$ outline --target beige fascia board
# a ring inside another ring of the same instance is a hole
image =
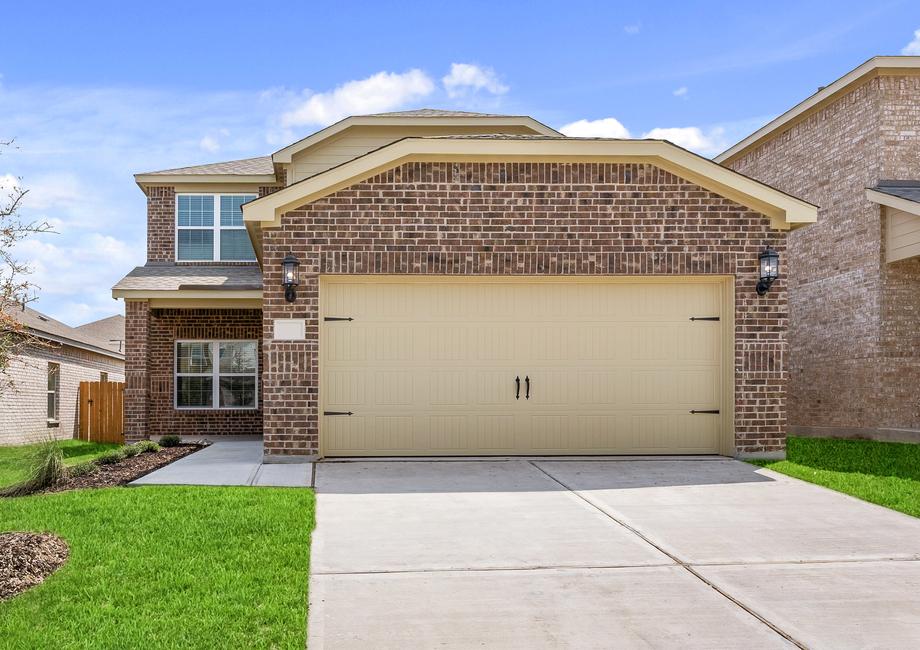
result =
[[[295,154],[332,137],[352,127],[359,126],[475,126],[479,125],[490,126],[525,126],[530,128],[534,134],[556,136],[562,135],[550,127],[528,116],[472,117],[383,117],[357,116],[344,119],[290,145],[272,154],[273,163],[290,164]]]
[[[915,215],[920,216],[920,203],[892,195],[869,188],[866,188],[866,198],[870,201],[888,207],[906,212]]]
[[[773,135],[777,135],[785,127],[790,127],[815,110],[833,101],[841,94],[849,90],[851,86],[873,76],[901,74],[911,70],[920,75],[920,56],[877,56],[864,63],[812,95],[714,158],[719,164],[728,164],[747,150]]]
[[[135,181],[142,191],[155,186],[188,186],[184,191],[206,191],[217,185],[221,191],[234,191],[227,185],[253,186],[280,185],[274,174],[255,174],[249,175],[215,174],[208,175],[202,174],[135,174]]]
[[[112,289],[112,297],[116,299],[137,300],[167,299],[172,300],[208,300],[217,299],[225,301],[230,300],[262,300],[262,290],[224,290],[220,289],[206,290],[201,289],[187,290],[144,290],[122,289]]]
[[[548,139],[514,140],[490,139],[406,138],[243,205],[244,222],[261,221],[263,227],[278,227],[284,213],[406,162],[498,161],[565,162],[649,162],[690,181],[768,216],[774,228],[784,229],[815,222],[817,218],[817,207],[665,141],[657,140]]]
[[[121,361],[125,361],[125,356],[112,350],[80,342],[66,337],[53,335],[34,328],[28,328],[36,338],[40,338],[55,343],[114,358]]]

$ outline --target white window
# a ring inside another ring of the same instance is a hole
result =
[[[241,205],[258,197],[252,194],[178,194],[176,202],[176,261],[255,261],[256,257],[247,231],[243,223]]]
[[[175,363],[175,407],[181,409],[253,409],[257,407],[258,349],[256,341],[177,341]]]
[[[106,372],[100,372],[100,381],[103,382],[107,382],[108,380],[108,373]]]
[[[49,362],[47,368],[47,419],[50,424],[57,423],[59,418],[60,364]]]

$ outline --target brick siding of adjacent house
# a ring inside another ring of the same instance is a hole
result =
[[[270,455],[311,455],[318,451],[318,331],[320,274],[470,274],[499,276],[616,275],[730,275],[735,277],[735,439],[738,453],[756,454],[783,450],[785,437],[786,344],[787,308],[785,279],[780,279],[765,297],[757,297],[758,255],[766,243],[774,246],[785,260],[785,233],[771,229],[766,217],[648,164],[478,163],[412,163],[395,168],[284,215],[280,227],[264,229],[263,320],[264,352],[263,393],[265,452]],[[280,279],[281,259],[291,251],[301,260],[301,282],[296,303],[286,303]],[[307,318],[306,341],[275,341],[271,339],[274,318]]]
[[[78,432],[78,393],[80,381],[100,381],[102,372],[107,372],[109,381],[124,381],[124,364],[121,360],[101,354],[67,345],[50,344],[46,347],[32,347],[12,358],[5,377],[11,382],[0,395],[0,445],[15,445],[39,442],[49,437],[60,439],[73,439]],[[49,361],[60,365],[58,420],[57,424],[49,424],[47,408],[48,367]]]
[[[920,439],[920,268],[918,258],[886,264],[884,209],[866,199],[864,190],[882,179],[920,179],[920,76],[882,76],[870,79],[729,163],[732,168],[821,206],[818,223],[790,234],[788,255],[783,266],[789,272],[789,419],[792,432],[811,435],[848,435],[889,438]]]
[[[146,301],[130,300],[126,302],[127,378],[125,397],[125,419],[126,439],[133,441],[150,436],[176,434],[190,437],[224,435],[259,435],[262,431],[262,397],[258,395],[258,409],[176,409],[174,405],[175,389],[175,341],[180,340],[259,340],[259,367],[262,367],[261,335],[262,317],[260,309],[151,309]]]

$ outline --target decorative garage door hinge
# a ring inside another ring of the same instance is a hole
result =
[[[342,411],[324,411],[323,414],[325,416],[352,416],[354,413],[350,411],[346,412]]]
[[[716,409],[711,409],[713,410],[691,410],[690,413],[693,414],[720,414],[720,410]]]
[[[720,317],[718,316],[712,316],[708,317],[690,317],[689,321],[720,321]]]
[[[324,317],[324,321],[352,321],[355,320],[351,317]]]

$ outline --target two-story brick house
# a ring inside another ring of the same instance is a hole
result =
[[[781,271],[776,281],[775,251],[783,269],[788,231],[816,220],[815,206],[661,140],[568,139],[529,117],[424,110],[348,118],[263,158],[138,174],[136,180],[148,198],[148,261],[117,284],[112,293],[127,303],[126,435],[130,440],[158,434],[261,434],[267,461],[301,461],[330,456],[411,455],[701,453],[756,455],[782,453],[785,433],[787,286]]]
[[[920,442],[920,57],[875,57],[832,83],[715,158],[722,164],[822,206],[817,224],[791,233],[788,243],[789,299],[790,310],[789,351],[790,390],[788,404],[790,432],[800,435],[856,437]]]

